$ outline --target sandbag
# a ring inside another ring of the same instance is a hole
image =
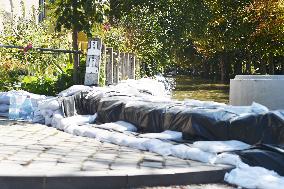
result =
[[[47,99],[39,101],[38,102],[38,107],[40,110],[49,109],[53,111],[58,110],[56,109],[60,109],[60,103],[56,97]]]
[[[5,104],[9,105],[10,103],[10,98],[7,94],[6,92],[2,92],[4,93],[0,93],[0,104]]]
[[[71,96],[76,93],[80,91],[87,91],[92,90],[92,87],[81,85],[74,85],[65,90],[62,91],[57,95],[60,96],[64,97]]]
[[[7,104],[0,104],[0,113],[8,113],[9,111],[9,105]]]

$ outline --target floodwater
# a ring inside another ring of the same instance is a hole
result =
[[[224,103],[228,103],[229,101],[229,85],[210,81],[211,80],[206,80],[198,78],[195,78],[187,76],[178,76],[174,77],[176,84],[176,86],[172,93],[174,99],[180,100],[191,99],[210,101],[220,102]]]

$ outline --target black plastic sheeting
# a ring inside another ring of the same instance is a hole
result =
[[[233,152],[238,155],[239,155],[243,162],[251,166],[258,166],[263,167],[270,170],[273,170],[279,174],[279,175],[284,176],[284,145],[274,145],[260,144],[250,149],[239,151]]]
[[[82,115],[93,114],[97,113],[97,117],[96,122],[101,123],[114,122],[120,120],[132,123],[137,127],[139,132],[161,132],[165,130],[171,130],[183,132],[183,138],[187,140],[236,140],[255,145],[251,148],[246,150],[231,152],[239,155],[243,162],[251,166],[259,166],[276,172],[280,175],[284,176],[284,111],[274,111],[263,113],[255,113],[239,114],[227,109],[215,107],[206,108],[202,107],[186,106],[181,103],[172,101],[166,102],[154,102],[146,99],[145,97],[123,94],[113,91],[103,93],[85,92],[80,92],[72,96],[62,98],[62,109],[66,117],[73,116],[78,114]]]
[[[114,91],[103,93],[94,93],[82,92],[78,93],[73,96],[64,98],[62,102],[62,108],[65,116],[72,116],[76,114],[84,115],[98,113],[97,121],[101,123],[113,122],[121,120],[134,124],[140,132],[161,132],[165,130],[171,130],[183,132],[183,138],[189,140],[238,140],[250,144],[264,143],[267,144],[284,144],[284,112],[278,111],[274,111],[266,113],[251,113],[244,115],[240,115],[217,107],[213,108],[193,107],[189,107],[177,102],[172,101],[166,102],[153,102],[142,97],[123,94],[118,93]]]

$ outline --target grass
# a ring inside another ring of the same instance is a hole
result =
[[[191,99],[220,102],[227,103],[229,102],[229,85],[210,81],[211,80],[207,80],[185,76],[178,76],[174,78],[176,82],[176,87],[173,92],[173,98],[178,100]]]

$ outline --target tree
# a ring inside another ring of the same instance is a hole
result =
[[[267,74],[267,66],[271,75],[281,68],[284,74],[284,31],[283,27],[284,21],[284,0],[176,0],[158,0],[154,1],[148,0],[110,0],[111,12],[111,21],[127,28],[128,35],[131,39],[131,46],[138,51],[149,64],[157,64],[162,66],[175,64],[180,66],[187,67],[199,74],[212,72],[214,77],[226,82],[236,74]]]
[[[60,31],[62,27],[67,29],[72,30],[72,42],[73,50],[78,51],[78,32],[82,31],[86,33],[91,38],[91,30],[94,23],[103,23],[109,10],[109,6],[108,1],[80,0],[56,0],[51,3],[52,15],[55,17],[56,21],[55,29]],[[74,53],[74,72],[73,79],[76,84],[78,80],[79,59],[78,54]]]

